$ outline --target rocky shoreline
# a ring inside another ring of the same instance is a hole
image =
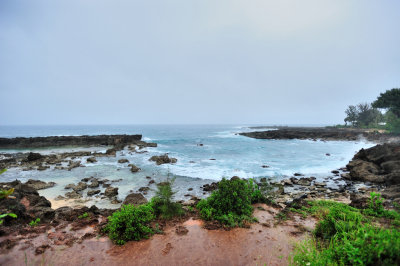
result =
[[[400,143],[386,143],[367,149],[361,149],[344,168],[332,170],[331,175],[325,177],[323,181],[299,173],[280,181],[264,178],[259,178],[254,181],[260,186],[266,183],[271,187],[271,194],[274,199],[274,208],[281,211],[300,199],[328,199],[347,202],[352,206],[363,208],[368,204],[369,192],[380,192],[385,200],[385,206],[392,207],[394,203],[400,204]],[[50,231],[47,236],[52,241],[50,245],[35,246],[32,242],[26,241],[27,246],[34,249],[34,254],[41,254],[54,245],[72,245],[102,234],[101,230],[106,222],[108,216],[116,209],[100,209],[95,206],[66,207],[54,208],[49,200],[39,195],[38,190],[52,187],[56,183],[37,180],[29,180],[23,184],[18,180],[7,183],[0,183],[0,187],[5,190],[14,189],[12,197],[0,199],[0,213],[15,213],[19,219],[5,217],[4,224],[0,226],[0,253],[6,253],[25,238],[33,238]],[[127,146],[129,151],[141,153],[140,149],[147,147],[155,147],[156,143],[147,143],[136,139],[133,143],[119,142],[112,145],[105,153],[84,151],[48,155],[36,153],[19,153],[11,155],[4,155],[0,163],[0,168],[18,167],[28,170],[43,170],[52,167],[67,170],[82,166],[74,158],[85,157],[88,163],[95,162],[98,156],[115,156],[117,151],[123,149]],[[149,180],[147,186],[127,195],[124,200],[118,198],[118,188],[112,185],[119,180],[109,180],[92,177],[86,177],[74,184],[70,184],[65,187],[66,192],[65,196],[59,196],[58,200],[66,200],[79,201],[85,195],[109,200],[115,204],[141,204],[148,201],[144,196],[150,188],[150,184],[158,184],[150,177],[145,178]],[[166,154],[149,158],[156,165],[176,163],[176,159]],[[179,202],[189,210],[193,209],[200,199],[187,193],[188,200]],[[202,185],[203,194],[207,195],[218,188],[218,182]],[[40,227],[29,227],[28,223],[39,217],[41,223]],[[129,164],[133,173],[141,170],[134,165]],[[117,163],[126,164],[130,162],[126,159],[120,159]],[[347,140],[355,136],[345,134]],[[89,233],[85,228],[91,228]],[[324,134],[326,140],[330,138]],[[81,233],[70,233],[74,231]]]
[[[373,130],[364,129],[342,128],[314,127],[255,127],[254,129],[270,129],[266,131],[244,132],[238,134],[244,136],[259,139],[274,139],[278,140],[283,139],[299,139],[322,140],[326,141],[333,140],[356,141],[362,139],[378,143],[400,142],[400,136],[396,135]]]

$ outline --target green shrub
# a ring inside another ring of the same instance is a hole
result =
[[[172,201],[175,193],[172,189],[172,185],[175,179],[171,179],[173,180],[168,180],[159,184],[158,184],[155,197],[152,198],[151,203],[153,207],[156,216],[162,218],[167,219],[184,214],[181,204]]]
[[[246,180],[238,179],[240,178],[228,180],[224,178],[218,183],[218,189],[211,194],[211,196],[200,201],[197,206],[200,212],[201,217],[206,220],[216,220],[231,227],[238,226],[243,226],[243,222],[247,221],[249,222],[255,220],[251,217],[253,209],[251,205],[252,201],[252,196],[254,192],[254,188],[253,183]]]
[[[291,264],[296,265],[371,265],[375,264],[380,265],[400,265],[400,231],[394,228],[390,229],[382,228],[369,224],[370,220],[362,215],[359,210],[342,203],[327,201],[315,201],[310,203],[310,208],[302,208],[302,210],[317,216],[321,219],[318,223],[314,231],[314,239],[307,240],[296,246],[295,250],[291,258]],[[370,208],[378,212],[382,212],[380,195],[371,196]]]
[[[145,204],[137,206],[131,205],[123,205],[121,209],[113,213],[112,216],[108,217],[108,223],[105,228],[105,230],[108,234],[111,240],[118,245],[122,245],[131,240],[135,240],[137,241],[143,238],[147,238],[153,234],[153,230],[149,227],[149,223],[155,218],[154,211],[150,204]]]
[[[345,204],[341,205],[338,204],[331,207],[328,212],[324,214],[325,218],[317,224],[314,232],[316,236],[325,239],[330,239],[338,234],[342,235],[353,230],[359,226],[364,218],[357,209],[352,210],[352,209],[345,207]]]
[[[371,192],[370,195],[369,203],[368,205],[369,209],[373,210],[374,212],[378,214],[382,214],[384,211],[383,203],[383,199],[382,199],[380,194],[379,193]]]
[[[368,204],[368,208],[364,209],[363,213],[370,216],[379,217],[384,217],[392,220],[392,224],[396,226],[400,226],[400,213],[396,210],[385,210],[383,206],[383,199],[382,199],[380,194],[379,193],[371,192],[370,197]]]

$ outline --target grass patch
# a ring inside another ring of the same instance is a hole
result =
[[[390,228],[383,228],[373,223],[377,217],[384,217],[398,221],[398,213],[394,211],[388,211],[383,208],[383,202],[379,194],[371,193],[371,196],[368,208],[364,210],[360,210],[352,207],[345,204],[331,201],[309,201],[307,206],[290,209],[298,213],[306,213],[320,219],[315,228],[312,238],[298,244],[290,259],[291,265],[400,265],[400,233],[399,229],[393,226]]]

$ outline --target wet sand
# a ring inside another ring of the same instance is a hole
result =
[[[191,218],[179,225],[186,227],[188,231],[186,235],[178,235],[175,231],[177,225],[167,227],[162,235],[155,235],[147,240],[129,242],[123,246],[114,246],[107,237],[95,237],[75,244],[71,247],[63,245],[55,245],[53,239],[64,239],[56,234],[75,234],[75,238],[80,238],[87,233],[93,232],[93,228],[89,227],[73,232],[67,228],[44,233],[31,240],[32,244],[28,245],[22,240],[6,254],[2,254],[0,258],[0,265],[134,265],[279,265],[287,265],[289,255],[293,248],[293,244],[307,236],[304,227],[310,230],[315,226],[315,219],[302,220],[298,217],[275,226],[276,219],[274,217],[278,210],[263,204],[258,205],[266,210],[255,209],[254,214],[260,222],[252,224],[250,229],[236,228],[228,231],[222,230],[208,230],[203,228],[203,221]],[[35,249],[42,245],[50,245],[43,254],[35,255]]]

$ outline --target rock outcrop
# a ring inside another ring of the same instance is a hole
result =
[[[46,182],[39,180],[37,180],[29,179],[25,184],[37,190],[39,190],[49,188],[54,186],[57,184],[54,182]]]
[[[139,134],[135,135],[108,135],[86,136],[60,136],[38,137],[24,138],[26,137],[8,138],[0,138],[0,148],[35,148],[44,147],[67,146],[96,146],[100,145],[111,146],[117,146],[115,145],[124,146],[134,143],[140,143],[142,135]]]
[[[245,136],[258,139],[310,139],[317,140],[315,139],[328,140],[343,140],[354,141],[363,138],[372,141],[380,142],[399,141],[400,137],[392,134],[385,133],[381,133],[376,131],[364,129],[342,128],[309,127],[280,127],[276,130],[260,131],[239,133],[239,135]]]
[[[382,191],[382,195],[386,198],[396,200],[394,201],[400,202],[400,144],[381,144],[368,149],[361,149],[352,159],[347,166],[349,173],[346,177],[351,180],[375,183],[387,187]]]
[[[140,193],[132,193],[128,195],[127,196],[123,202],[122,204],[125,205],[130,204],[134,205],[138,205],[147,203],[147,199]]]
[[[6,217],[5,224],[20,223],[27,223],[34,219],[39,218],[43,221],[49,221],[54,218],[55,211],[51,207],[51,203],[44,197],[39,195],[36,189],[26,184],[24,184],[19,181],[15,181],[8,183],[1,183],[0,185],[1,189],[9,189],[14,188],[14,192],[7,198],[0,199],[0,213],[13,213],[17,215],[17,219]]]
[[[177,161],[177,159],[175,158],[170,158],[167,153],[163,155],[157,156],[153,156],[148,160],[150,161],[154,161],[158,165],[170,163],[176,163]]]

